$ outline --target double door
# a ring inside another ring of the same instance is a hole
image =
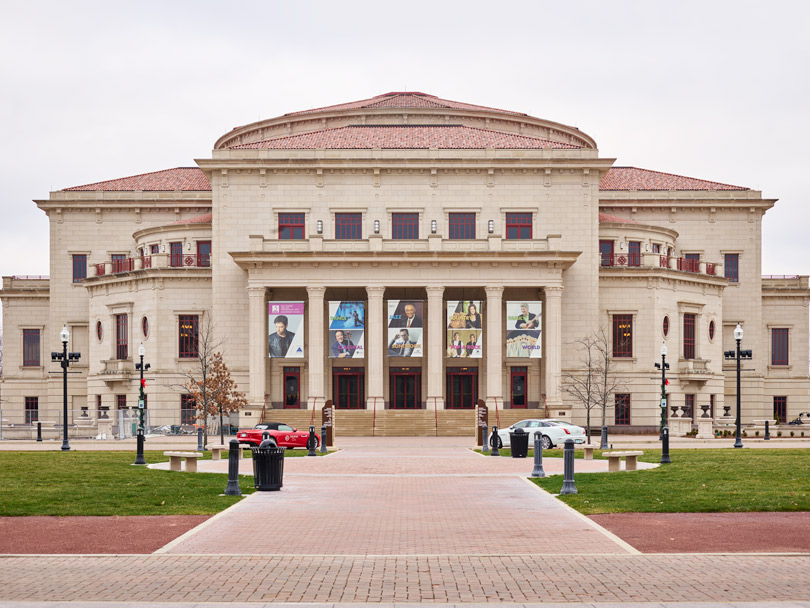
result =
[[[364,368],[346,367],[341,368],[333,368],[333,402],[336,408],[343,409],[365,409],[365,377]]]
[[[475,407],[478,399],[478,368],[447,368],[446,377],[446,407],[449,409],[471,409]]]
[[[391,368],[389,375],[389,389],[390,393],[389,406],[392,409],[421,409],[421,368]]]

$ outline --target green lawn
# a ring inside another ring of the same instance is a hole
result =
[[[671,451],[672,463],[651,470],[614,473],[575,473],[576,495],[559,496],[561,500],[584,514],[627,512],[733,512],[760,511],[810,511],[810,451],[789,449],[692,449]],[[555,494],[562,488],[562,475],[532,480],[541,487]],[[641,462],[660,462],[661,450],[644,450]]]
[[[214,514],[237,502],[240,498],[220,496],[227,484],[227,474],[200,474],[151,470],[141,466],[132,466],[135,456],[134,452],[58,451],[42,452],[0,452],[0,516],[55,515],[161,515]],[[161,452],[147,451],[144,456],[147,463],[169,461]],[[240,476],[241,491],[246,494],[253,492],[253,477]],[[298,452],[305,456],[306,450],[294,450],[291,455]]]

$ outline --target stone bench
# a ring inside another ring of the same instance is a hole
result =
[[[221,444],[217,445],[212,445],[208,446],[212,454],[212,460],[221,460],[222,456],[221,457],[222,451],[227,451],[230,449],[230,445]]]
[[[186,463],[185,472],[197,472],[197,459],[203,455],[195,452],[176,452],[168,451],[163,453],[170,458],[170,470],[175,471],[182,471],[181,464],[184,459]]]
[[[593,455],[594,449],[598,449],[600,446],[596,444],[579,444],[581,445],[576,447],[582,447],[584,453],[582,458],[585,460],[593,460]]]
[[[643,455],[643,451],[616,451],[612,452],[603,452],[602,456],[608,458],[609,462],[609,472],[616,472],[621,470],[620,465],[621,458],[625,458],[625,470],[628,471],[637,470],[637,460],[638,456]]]

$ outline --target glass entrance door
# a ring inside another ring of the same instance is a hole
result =
[[[346,367],[346,368],[333,368],[333,402],[336,408],[345,409],[364,409],[365,405],[364,368],[356,368]]]
[[[511,367],[511,407],[515,409],[527,408],[527,393],[526,391],[527,367]]]
[[[478,397],[478,368],[447,368],[446,385],[446,407],[449,409],[471,409],[475,407]]]
[[[421,369],[405,368],[392,369],[389,376],[390,404],[390,408],[395,409],[421,409]]]
[[[300,409],[300,368],[296,367],[284,367],[284,409]]]

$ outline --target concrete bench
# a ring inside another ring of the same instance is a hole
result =
[[[620,471],[620,460],[624,457],[626,462],[625,469],[627,471],[637,470],[637,460],[638,456],[643,455],[643,451],[616,451],[614,452],[603,452],[602,456],[607,457],[609,461],[609,472],[613,472]]]
[[[581,444],[584,454],[583,455],[583,460],[593,460],[593,455],[594,449],[598,449],[600,446],[596,444]]]
[[[230,449],[230,445],[219,444],[221,445],[210,445],[209,448],[212,454],[212,460],[221,460],[222,451],[226,451]]]
[[[186,463],[185,472],[197,472],[197,459],[203,455],[195,452],[174,452],[168,451],[163,453],[170,458],[170,470],[175,471],[182,471],[181,464],[184,459]]]

